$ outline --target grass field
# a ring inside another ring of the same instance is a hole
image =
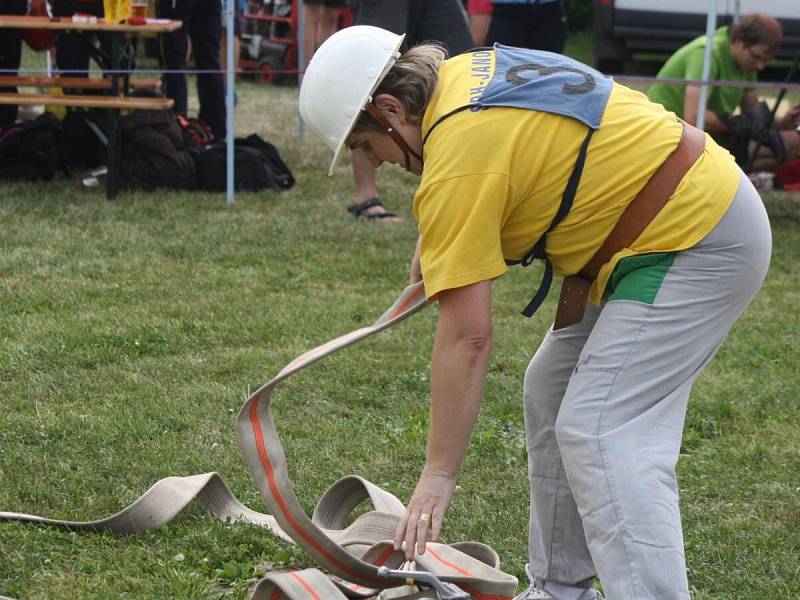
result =
[[[296,89],[241,83],[237,134],[257,133],[276,144],[298,179],[294,190],[240,195],[228,210],[224,196],[201,193],[126,193],[108,203],[101,190],[82,188],[78,176],[32,185],[2,185],[0,196],[0,509],[82,521],[108,515],[130,503],[160,477],[219,471],[240,499],[256,510],[264,510],[238,448],[233,419],[246,396],[303,351],[374,320],[403,286],[416,232],[409,205],[416,180],[392,168],[380,175],[386,205],[405,219],[398,225],[357,222],[344,209],[354,190],[346,160],[332,179],[324,175],[328,155],[308,136],[300,139],[295,115]],[[764,196],[774,229],[774,258],[764,289],[732,332],[717,358],[697,381],[688,414],[679,471],[690,582],[695,600],[796,598],[800,593],[800,377],[796,374],[800,358],[800,198],[775,191]],[[326,487],[342,475],[357,472],[407,500],[423,460],[427,427],[428,365],[437,310],[432,307],[403,324],[304,371],[278,390],[274,410],[300,498],[309,511]],[[244,598],[248,584],[268,567],[312,565],[310,557],[253,526],[219,524],[192,507],[169,526],[143,535],[116,537],[0,522],[0,594],[20,598]],[[541,276],[538,269],[514,269],[494,285],[495,346],[483,409],[444,530],[447,540],[478,539],[497,548],[506,569],[524,579],[527,523],[527,485],[520,394],[522,373],[553,316],[553,297],[531,321],[518,315]]]

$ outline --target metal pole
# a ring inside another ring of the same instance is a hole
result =
[[[297,50],[298,72],[298,90],[302,84],[305,66],[305,58],[304,39],[305,35],[304,26],[304,4],[303,0],[295,0],[295,5],[298,9],[297,20],[296,18],[297,28],[296,36],[298,51]],[[304,135],[304,125],[302,120],[298,115],[298,127],[299,137],[302,139]]]
[[[734,24],[738,22],[740,18],[741,14],[741,0],[735,0],[734,5],[733,22]]]
[[[226,9],[226,124],[227,133],[226,140],[226,161],[227,171],[226,188],[227,206],[231,207],[234,202],[234,118],[235,79],[234,66],[235,62],[234,51],[234,45],[235,29],[234,25],[235,9],[235,3],[239,0],[229,0],[225,3]]]
[[[717,0],[708,0],[708,8],[706,32],[706,41],[702,79],[705,81],[709,79],[713,40],[716,28]],[[700,129],[704,129],[706,108],[708,93],[708,86],[702,85],[698,102],[698,109],[696,126]]]
[[[298,78],[298,83],[302,84],[302,77],[304,72],[306,56],[305,58],[304,36],[305,38],[304,23],[305,19],[304,12],[304,0],[296,0],[295,5],[298,11],[296,22],[297,24],[297,29],[296,36],[297,44]]]

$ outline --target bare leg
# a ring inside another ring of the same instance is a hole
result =
[[[800,134],[793,130],[780,131],[786,153],[786,162],[790,162],[797,158],[800,153]],[[770,149],[763,146],[758,149],[760,150],[754,162],[752,171],[774,171],[778,165]],[[752,142],[750,148],[751,154],[756,142]]]
[[[485,44],[491,20],[491,13],[480,13],[471,15],[469,19],[469,27],[472,38],[476,47],[483,47]]]
[[[318,26],[318,44],[321,45],[329,37],[338,30],[339,12],[336,8],[325,7]]]
[[[796,159],[800,153],[800,133],[794,130],[780,131],[783,141],[787,156],[787,162]]]
[[[377,170],[372,166],[367,157],[361,150],[352,150],[352,156],[353,170],[356,188],[356,202],[362,202],[371,198],[378,197],[377,184]]]
[[[379,197],[377,187],[377,169],[373,167],[368,158],[361,150],[352,150],[352,160],[356,191],[355,202],[359,203],[370,199]],[[374,206],[365,210],[366,213],[371,215],[380,214],[386,212],[384,206]],[[388,218],[378,219],[382,222],[397,222],[402,220],[396,217],[386,217]]]
[[[304,4],[304,43],[303,47],[304,53],[305,67],[307,67],[315,50],[321,42],[317,37],[318,28],[323,15],[324,5],[320,4]]]

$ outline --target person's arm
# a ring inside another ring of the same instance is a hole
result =
[[[465,455],[471,433],[479,412],[492,344],[491,303],[491,279],[467,286],[439,292],[439,321],[434,345],[431,370],[431,417],[425,464],[406,511],[395,532],[394,547],[399,550],[404,541],[407,559],[413,558],[415,545],[418,553],[424,553],[426,540],[439,540],[443,518],[455,485],[455,478]],[[424,513],[428,518],[419,519]]]
[[[469,28],[471,36],[476,47],[483,47],[485,46],[491,22],[491,13],[481,13],[477,14],[474,14],[469,17]]]
[[[683,112],[683,119],[688,123],[692,125],[696,125],[698,116],[698,105],[700,94],[701,86],[693,85],[686,85]],[[711,132],[725,132],[729,129],[727,124],[712,111],[705,110],[705,121],[704,130]]]

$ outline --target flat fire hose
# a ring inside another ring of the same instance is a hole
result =
[[[110,517],[88,522],[66,521],[13,512],[0,512],[0,520],[13,520],[65,527],[72,530],[108,531],[125,534],[157,528],[170,521],[195,498],[206,511],[224,521],[244,521],[260,525],[286,541],[293,541],[318,561],[328,574],[312,569],[269,573],[256,584],[252,599],[288,598],[292,600],[319,599],[366,598],[388,589],[392,598],[474,598],[478,600],[505,600],[514,596],[518,579],[499,570],[499,558],[494,550],[479,542],[428,543],[426,554],[416,555],[412,564],[418,577],[414,578],[410,571],[402,581],[398,571],[405,563],[404,553],[393,549],[392,540],[396,526],[405,509],[400,500],[360,476],[347,476],[334,483],[319,500],[310,519],[296,498],[288,473],[286,458],[270,412],[272,393],[276,386],[291,375],[330,354],[398,323],[426,306],[423,284],[418,283],[405,288],[390,308],[371,325],[356,330],[300,355],[280,371],[278,375],[251,395],[240,411],[237,421],[240,444],[261,496],[271,514],[259,513],[244,506],[230,491],[217,473],[165,478],[157,482],[131,505]],[[348,527],[346,522],[354,509],[367,498],[376,510],[359,515]]]

